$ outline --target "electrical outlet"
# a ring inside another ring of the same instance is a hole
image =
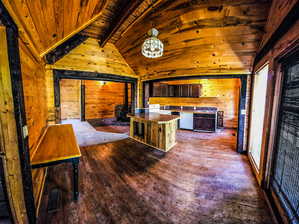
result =
[[[26,124],[24,127],[23,125],[23,138],[26,139],[24,138],[28,137],[28,128]]]

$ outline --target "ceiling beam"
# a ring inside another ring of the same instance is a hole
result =
[[[115,13],[114,12],[114,16],[112,18],[111,23],[109,27],[104,33],[101,39],[100,44],[101,47],[104,47],[105,45],[117,31],[120,27],[125,21],[140,5],[145,0],[134,0],[136,1],[128,0],[121,0],[119,3]]]

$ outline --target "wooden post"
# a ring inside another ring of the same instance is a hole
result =
[[[86,121],[85,114],[85,85],[84,80],[81,80],[81,121]]]
[[[55,123],[57,124],[61,123],[61,111],[60,94],[60,79],[56,76],[54,74],[54,92],[55,108]]]
[[[126,81],[124,91],[124,106],[126,113],[128,110],[128,84]]]

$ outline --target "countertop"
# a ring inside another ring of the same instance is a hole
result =
[[[156,122],[160,124],[169,122],[174,121],[180,119],[180,116],[176,115],[169,115],[157,113],[139,113],[135,114],[128,114],[128,118],[129,117],[141,120]]]
[[[179,112],[185,112],[189,113],[204,114],[215,114],[218,112],[216,111],[206,111],[202,110],[186,109],[164,109],[160,111],[164,111]]]

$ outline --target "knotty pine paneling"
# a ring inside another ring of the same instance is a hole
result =
[[[197,80],[192,80],[172,81],[166,83],[177,84],[182,84],[186,83],[193,84],[202,84],[202,96],[198,98],[182,98],[172,97],[168,98],[162,97],[151,97],[149,100],[150,104],[171,105],[184,106],[188,106],[217,107],[219,110],[224,111],[224,126],[227,128],[238,128],[238,109],[239,103],[240,85],[240,81],[237,79],[201,79]]]
[[[116,42],[116,46],[132,68],[143,80],[165,77],[193,75],[208,74],[250,74],[252,70],[253,61],[263,34],[263,28],[266,23],[270,2],[266,0],[239,0],[233,1],[221,0],[216,2],[212,0],[202,1],[176,0],[178,1],[166,0],[135,24]],[[141,55],[141,47],[143,42],[147,36],[147,31],[153,26],[158,29],[160,33],[159,38],[164,44],[164,55],[157,59],[148,59]]]
[[[80,45],[74,49],[68,54],[61,59],[56,62],[51,68],[70,70],[74,70],[94,72],[105,73],[120,75],[136,77],[135,73],[130,67],[114,45],[109,43],[103,48],[100,47],[98,41],[95,39],[89,38]]]
[[[60,41],[78,31],[94,19],[106,13],[110,13],[111,8],[115,3],[114,1],[96,0],[73,0],[47,1],[39,0],[29,1],[7,0],[2,1],[21,31],[20,36],[30,47],[37,55],[41,55]]]
[[[85,94],[86,92],[85,101],[85,107],[86,119],[90,119],[115,118],[115,106],[120,104],[124,104],[124,99],[125,83],[110,82],[106,82],[103,86],[100,81],[85,81]]]
[[[22,74],[25,108],[28,130],[29,146],[30,154],[32,154],[36,148],[36,146],[47,124],[47,120],[48,116],[47,111],[47,103],[45,71],[44,65],[34,59],[27,46],[21,41],[19,41],[20,45],[20,57]],[[42,168],[43,169],[36,169],[32,170],[32,179],[35,203],[37,206],[40,199],[46,174],[46,169]]]
[[[80,95],[81,89],[81,80],[66,79],[62,79],[60,82],[60,90],[61,110],[61,118],[62,120],[67,119],[80,119],[81,115],[81,100],[80,102],[81,93]]]

